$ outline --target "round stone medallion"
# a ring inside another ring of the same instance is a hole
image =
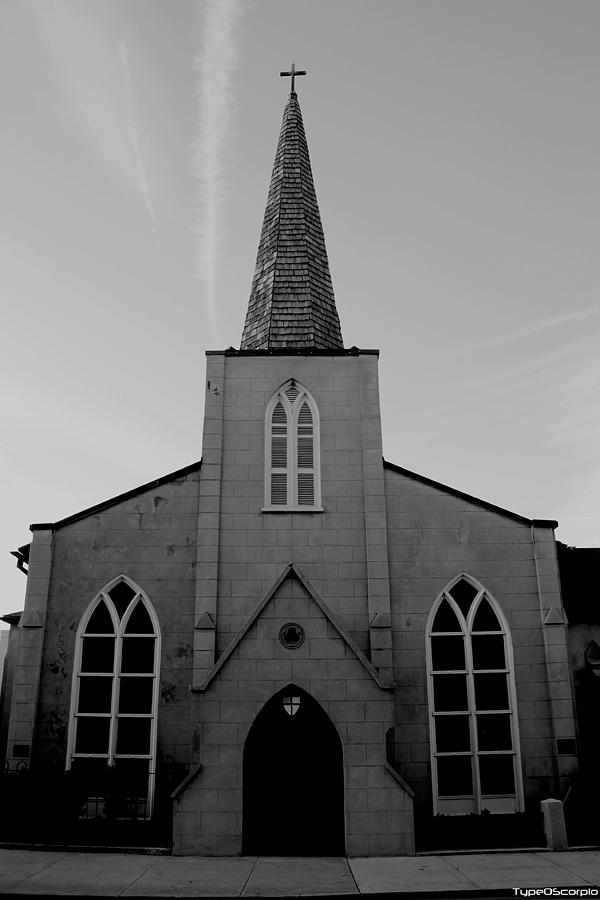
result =
[[[305,639],[305,633],[303,627],[296,623],[290,622],[282,626],[279,633],[279,638],[282,645],[287,649],[297,649],[302,645]]]

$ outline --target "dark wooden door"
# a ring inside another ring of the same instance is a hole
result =
[[[243,853],[254,855],[297,856],[345,855],[343,760],[341,741],[334,725],[317,701],[300,688],[289,686],[274,696],[259,713],[248,735],[244,750]]]

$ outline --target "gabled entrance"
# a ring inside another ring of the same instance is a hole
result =
[[[197,697],[193,715],[199,739],[197,764],[174,793],[174,853],[202,855],[274,854],[393,855],[414,853],[412,791],[386,760],[386,735],[394,721],[392,685],[383,679],[299,570],[291,563],[282,572],[200,684],[192,688]],[[264,690],[269,684],[273,693],[265,703]]]
[[[271,698],[256,717],[245,742],[243,765],[243,853],[255,855],[313,856],[341,855],[345,854],[344,811],[344,782],[342,745],[335,726],[316,700],[300,688],[290,684]]]

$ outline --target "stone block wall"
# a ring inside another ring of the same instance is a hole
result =
[[[233,352],[209,354],[203,464],[96,510],[35,531],[16,665],[8,746],[36,738],[34,753],[47,764],[65,765],[75,634],[81,617],[100,589],[122,572],[142,587],[155,607],[162,633],[161,696],[158,719],[159,761],[192,767],[193,775],[174,803],[176,852],[233,854],[241,851],[243,801],[242,766],[244,741],[260,708],[279,690],[293,683],[310,693],[334,722],[344,749],[346,849],[352,855],[413,853],[412,800],[431,810],[431,791],[424,625],[432,605],[446,584],[462,571],[478,579],[498,601],[508,621],[513,645],[525,797],[531,802],[562,790],[574,768],[574,756],[558,758],[558,740],[564,748],[575,732],[554,536],[548,523],[532,523],[382,462],[376,352],[252,354]],[[322,511],[265,512],[265,409],[274,392],[292,376],[311,393],[319,409]],[[278,643],[278,630],[291,616],[306,627],[307,641],[294,652]],[[291,575],[271,590],[290,562],[308,578],[306,583]],[[393,727],[395,770],[389,766],[385,748]]]
[[[203,466],[202,480],[213,476],[220,484],[220,505],[218,557],[217,654],[222,652],[286,564],[297,562],[364,651],[369,650],[369,595],[380,588],[368,567],[381,564],[379,557],[370,559],[366,517],[373,515],[371,498],[380,481],[379,500],[383,498],[383,480],[376,352],[362,351],[353,355],[291,355],[209,354],[207,369],[207,412],[204,437],[212,465],[210,470]],[[310,392],[318,406],[321,432],[320,443],[323,512],[263,512],[265,473],[265,413],[268,402],[279,387],[293,377]],[[209,577],[216,564],[212,555],[205,572]],[[371,557],[376,551],[371,541]]]
[[[291,573],[274,592],[238,643],[222,659],[204,690],[196,692],[192,716],[194,723],[194,762],[200,770],[176,797],[174,815],[174,847],[177,854],[235,855],[242,850],[243,784],[243,752],[245,739],[261,707],[278,691],[291,683],[305,690],[318,701],[334,723],[343,746],[344,763],[346,850],[349,855],[413,854],[412,794],[386,765],[386,734],[394,723],[393,698],[391,692],[382,688],[368,662],[343,636],[299,580]],[[280,627],[291,620],[304,627],[306,639],[298,649],[286,649],[278,639]]]
[[[71,696],[71,686],[76,633],[81,617],[98,592],[112,579],[122,573],[132,579],[146,592],[156,611],[161,629],[161,691],[158,720],[159,761],[172,761],[184,766],[189,764],[189,685],[191,681],[197,532],[199,471],[195,471],[53,530],[51,574],[45,618],[45,638],[41,671],[36,737],[38,760],[64,767]]]
[[[525,800],[532,804],[561,790],[556,744],[557,728],[566,728],[565,734],[574,737],[573,711],[568,674],[555,672],[546,646],[555,638],[544,633],[548,605],[540,581],[540,559],[555,547],[551,528],[546,528],[547,543],[534,545],[532,523],[495,510],[388,467],[385,472],[396,695],[396,753],[401,772],[415,791],[415,802],[431,810],[431,787],[425,644],[425,622],[438,595],[453,577],[465,571],[483,584],[499,603],[507,619],[512,637]],[[552,589],[552,602],[560,604],[560,586],[556,569],[543,569],[547,590]]]

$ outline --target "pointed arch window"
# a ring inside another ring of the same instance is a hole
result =
[[[320,511],[321,505],[319,434],[319,419],[317,406],[307,390],[292,378],[276,392],[267,406],[265,426],[265,511]]]
[[[469,576],[461,575],[453,580],[437,599],[428,619],[427,640],[428,688],[434,814],[459,814],[489,812],[510,813],[523,810],[523,796],[512,650],[508,626],[498,604],[482,585]]]
[[[83,803],[81,816],[86,818],[105,817],[148,819],[151,814],[154,794],[157,724],[158,680],[160,661],[160,635],[157,618],[151,603],[143,591],[125,576],[119,576],[99,592],[83,615],[77,632],[67,759],[67,770],[71,770],[81,788]]]

